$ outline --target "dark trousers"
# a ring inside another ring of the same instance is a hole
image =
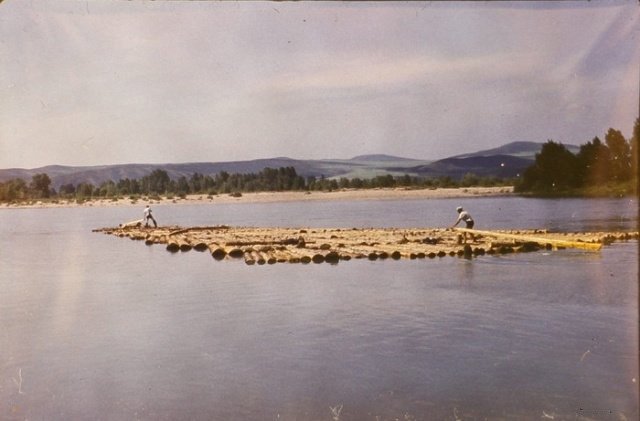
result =
[[[154,219],[152,215],[149,215],[146,217],[145,226],[148,226],[150,219],[153,223],[155,228],[156,226],[157,228],[157,223],[155,219]]]

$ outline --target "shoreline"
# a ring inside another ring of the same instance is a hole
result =
[[[0,204],[0,209],[68,208],[83,207],[140,206],[147,204],[156,205],[184,205],[207,204],[248,203],[262,203],[312,201],[369,200],[409,200],[453,198],[490,197],[510,196],[514,195],[512,186],[504,186],[500,187],[478,187],[423,189],[389,188],[369,189],[349,189],[333,191],[314,191],[256,192],[244,193],[239,197],[235,197],[228,194],[221,194],[210,196],[204,194],[188,195],[184,198],[168,198],[164,197],[153,199],[149,197],[110,199],[93,199],[79,203],[73,199],[65,199],[53,201],[34,201],[14,204],[6,203]]]

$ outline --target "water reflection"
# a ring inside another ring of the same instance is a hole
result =
[[[331,408],[342,406],[341,419],[431,419],[474,418],[541,419],[543,412],[557,419],[574,419],[576,408],[592,406],[618,409],[629,419],[637,418],[637,243],[617,244],[598,253],[566,251],[479,257],[469,260],[453,257],[409,261],[353,261],[330,265],[302,265],[246,266],[240,261],[215,262],[207,253],[168,254],[163,248],[91,233],[90,229],[128,220],[133,208],[44,210],[39,213],[0,212],[0,319],[3,328],[0,332],[0,418],[19,419],[91,419],[97,416],[112,419],[331,419]],[[159,207],[156,211],[164,223],[203,225],[222,223],[238,225],[435,226],[446,223],[458,200],[334,204],[291,204]],[[469,204],[484,227],[555,226],[570,230],[578,226],[616,225],[632,221],[626,202],[604,201],[592,206],[586,201],[473,200]]]
[[[63,246],[75,252],[69,253],[60,253],[60,244],[51,244],[47,247],[50,249],[49,255],[55,255],[60,256],[56,259],[60,269],[52,273],[52,277],[47,281],[53,290],[51,308],[51,327],[56,334],[67,338],[78,321],[78,305],[82,297],[85,280],[90,281],[87,259],[82,254],[90,245],[86,236],[73,236]],[[58,243],[54,238],[52,243]]]
[[[455,278],[461,287],[473,289],[475,285],[474,270],[477,265],[472,259],[466,258],[461,258],[459,262],[455,266],[459,269],[457,274]]]

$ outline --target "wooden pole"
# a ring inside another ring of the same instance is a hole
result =
[[[454,230],[471,234],[476,235],[492,236],[498,238],[505,238],[525,242],[534,242],[542,245],[549,244],[556,247],[576,248],[594,251],[599,251],[602,247],[602,243],[590,243],[578,241],[563,240],[550,238],[539,237],[526,235],[501,233],[499,232],[478,230],[463,228],[454,228]]]

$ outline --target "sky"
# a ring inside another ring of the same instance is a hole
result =
[[[36,168],[47,165],[89,165],[234,161],[278,157],[302,159],[345,159],[364,154],[384,154],[430,160],[495,147],[514,141],[555,141],[581,145],[615,127],[629,139],[639,109],[640,51],[640,8],[637,1],[561,2],[276,2],[8,0],[0,3],[0,168]]]

